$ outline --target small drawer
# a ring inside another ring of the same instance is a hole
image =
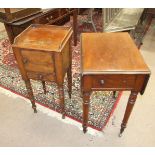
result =
[[[52,10],[47,12],[41,16],[36,19],[36,23],[37,22],[41,24],[48,24],[53,20],[54,20],[59,17],[59,9],[54,9]]]
[[[56,9],[52,11],[44,18],[48,21],[48,22],[55,19],[59,17],[59,11],[60,10]]]
[[[135,76],[133,75],[96,75],[98,76],[94,76],[93,79],[93,88],[133,88],[135,83]]]
[[[27,75],[29,79],[39,80],[44,81],[55,81],[55,73],[52,74],[52,73],[47,74],[49,73],[41,73],[31,72],[27,72]]]

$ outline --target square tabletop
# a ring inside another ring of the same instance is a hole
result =
[[[109,74],[107,73],[122,74],[127,73],[142,74],[146,74],[151,72],[145,63],[143,57],[130,36],[127,32],[120,32],[118,33],[83,33],[81,37],[81,50],[82,54],[81,55],[81,70],[82,74],[100,74],[104,73]]]

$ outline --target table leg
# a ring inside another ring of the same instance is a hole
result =
[[[65,111],[64,98],[64,90],[63,85],[59,85],[59,87],[58,85],[59,95],[61,107],[62,118],[64,119],[65,117]]]
[[[72,73],[71,68],[70,66],[67,72],[68,84],[68,91],[70,99],[71,99],[72,89]]]
[[[55,103],[54,92],[50,93],[52,94],[52,99],[53,103]]]
[[[116,91],[113,91],[113,98],[116,98]]]
[[[78,45],[77,44],[77,20],[78,10],[76,8],[73,12],[73,30],[74,42],[74,46]]]
[[[119,137],[121,137],[123,132],[126,127],[126,125],[130,116],[131,113],[136,100],[138,93],[139,92],[131,91],[131,93],[129,97],[126,109],[123,120],[121,126]]]
[[[86,92],[88,93],[83,93],[83,126],[82,124],[83,128],[83,132],[86,133],[87,131],[88,118],[89,110],[90,94],[90,93]]]
[[[43,91],[44,89],[44,94],[46,94],[47,93],[46,88],[45,81],[42,81]]]
[[[29,97],[30,100],[32,104],[32,108],[34,109],[34,113],[37,113],[35,102],[35,101],[32,89],[31,85],[30,80],[26,80],[25,82],[27,90]]]
[[[9,24],[4,23],[5,28],[8,36],[9,38],[10,43],[12,44],[14,41],[15,36],[14,35],[13,31],[12,26],[8,25]]]

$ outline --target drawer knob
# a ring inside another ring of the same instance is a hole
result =
[[[27,64],[28,63],[28,59],[26,58],[24,58],[23,61],[24,64]]]
[[[99,82],[103,85],[105,83],[104,80],[102,80]]]
[[[38,76],[40,80],[41,79],[44,77],[41,75]]]
[[[69,8],[66,8],[66,10],[69,10]]]
[[[54,18],[53,17],[52,14],[50,17],[46,17],[46,20],[49,21]]]

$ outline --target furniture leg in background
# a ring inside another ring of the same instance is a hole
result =
[[[78,9],[74,9],[73,12],[73,28],[74,42],[74,46],[78,45],[77,44],[77,29],[78,25],[77,20],[78,13]]]

